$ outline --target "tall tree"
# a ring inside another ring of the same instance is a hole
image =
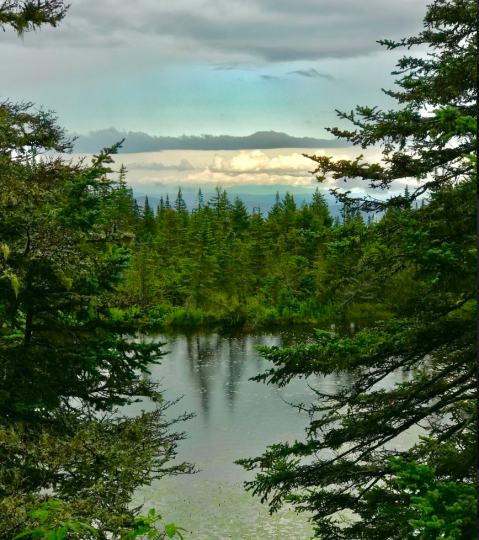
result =
[[[201,188],[198,189],[197,200],[197,209],[198,211],[202,209],[204,206],[204,197]]]
[[[216,240],[213,233],[213,217],[211,209],[205,206],[202,210],[196,213],[191,221],[189,233],[190,274],[190,285],[195,304],[198,307],[202,306],[207,297],[207,289],[212,286],[217,276],[218,266],[216,254]]]
[[[316,188],[311,202],[309,206],[313,214],[312,224],[314,228],[318,230],[324,227],[328,228],[332,226],[333,222],[326,199],[322,193]]]
[[[64,516],[95,525],[100,539],[119,538],[136,527],[133,522],[137,511],[129,505],[134,491],[154,478],[190,470],[188,465],[166,465],[175,455],[176,444],[184,435],[169,432],[172,423],[164,419],[165,406],[156,384],[145,377],[150,363],[159,361],[162,355],[159,344],[134,343],[127,337],[147,328],[135,318],[135,309],[117,292],[130,259],[131,223],[121,210],[136,208],[125,185],[125,169],[121,168],[119,181],[112,179],[112,157],[121,143],[94,156],[90,166],[65,160],[61,154],[73,147],[51,113],[32,110],[31,104],[0,103],[0,328],[0,534],[1,540],[10,540],[36,522],[28,512],[47,499],[60,499]],[[20,33],[47,24],[56,25],[64,16],[63,2],[7,2],[0,4],[0,24],[10,24]],[[155,411],[126,419],[116,408],[139,399],[150,399],[159,405]],[[82,538],[94,538],[90,528]],[[64,528],[55,537],[65,537]]]
[[[150,238],[154,236],[156,232],[156,224],[155,215],[153,209],[149,203],[148,196],[145,196],[144,206],[142,211],[141,218],[139,233],[142,239]]]
[[[175,209],[178,214],[182,214],[187,211],[187,206],[182,195],[182,191],[180,186],[178,190],[177,196],[175,200]]]
[[[232,223],[233,229],[237,234],[241,234],[248,228],[249,224],[249,215],[245,205],[243,201],[237,196],[236,196],[233,203],[231,212],[232,218]]]
[[[344,372],[355,376],[352,386],[328,394],[317,388],[317,403],[310,408],[312,419],[305,442],[275,444],[262,457],[241,461],[246,468],[262,470],[248,486],[270,503],[273,512],[285,501],[293,502],[299,510],[311,510],[317,537],[333,540],[358,539],[410,540],[419,536],[410,522],[416,489],[390,489],[398,471],[391,457],[399,457],[412,467],[415,461],[433,468],[441,482],[454,487],[475,485],[476,453],[475,407],[476,307],[475,257],[476,233],[476,82],[477,12],[471,0],[436,0],[428,7],[424,30],[419,36],[398,42],[382,41],[390,49],[420,45],[429,47],[429,56],[406,57],[399,61],[400,90],[386,93],[404,105],[386,113],[370,107],[357,107],[358,115],[338,113],[355,124],[354,132],[332,129],[332,133],[364,148],[374,144],[383,145],[384,163],[363,163],[361,159],[334,161],[328,157],[312,156],[320,179],[329,173],[336,179],[362,178],[374,187],[388,188],[395,179],[412,178],[421,181],[408,198],[398,194],[384,201],[335,193],[351,212],[362,210],[391,210],[377,225],[353,236],[339,238],[330,248],[351,254],[353,263],[340,271],[334,289],[348,292],[349,298],[380,285],[397,291],[391,298],[395,316],[349,339],[318,330],[315,343],[284,350],[261,348],[261,354],[276,366],[257,379],[285,386],[293,377]],[[456,538],[469,538],[475,511],[457,488],[447,503],[458,510]],[[424,434],[412,447],[391,448],[395,440],[416,425]],[[385,388],[381,382],[399,370],[408,375],[404,383]],[[409,203],[428,192],[430,204],[413,211]],[[446,537],[438,517],[430,516],[438,525],[428,538]],[[354,515],[347,520],[345,510]]]

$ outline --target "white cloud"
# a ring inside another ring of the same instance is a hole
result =
[[[311,186],[314,182],[314,177],[306,173],[301,176],[297,175],[262,173],[241,173],[233,175],[223,172],[213,171],[208,168],[200,172],[189,174],[182,182],[182,184],[207,185],[220,185],[223,187],[243,185],[280,185],[303,186]]]
[[[280,155],[270,158],[266,154],[259,150],[248,152],[244,151],[233,157],[228,159],[220,155],[216,155],[211,166],[207,169],[212,173],[220,173],[233,176],[243,175],[247,173],[251,175],[264,175],[265,173],[276,176],[302,177],[307,176],[311,177],[310,172],[315,169],[315,163],[310,159],[299,153],[294,153],[290,155]],[[348,155],[344,154],[337,154],[332,156],[336,159],[348,159]],[[324,150],[319,150],[314,153],[316,155],[328,155]]]
[[[130,171],[136,173],[132,179],[130,175],[130,183],[139,185],[154,184],[182,186],[195,185],[215,186],[220,185],[224,187],[242,185],[280,185],[303,186],[308,187],[314,185],[326,190],[337,185],[335,181],[328,179],[322,184],[318,184],[316,178],[311,172],[316,169],[316,163],[301,153],[281,154],[275,156],[270,152],[266,153],[260,150],[242,151],[236,154],[229,152],[214,155],[211,162],[201,166],[197,163],[194,172],[180,171],[176,175],[166,174],[166,167],[162,170],[163,174],[156,176],[138,176],[139,170],[135,168]],[[328,155],[334,160],[351,159],[350,155],[343,153],[334,153],[324,150],[316,150],[313,155]],[[348,182],[348,185],[364,185],[363,181]]]

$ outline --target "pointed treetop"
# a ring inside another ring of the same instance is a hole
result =
[[[204,199],[201,188],[198,189],[197,200],[197,209],[200,210],[204,207]]]
[[[175,202],[175,210],[180,214],[187,212],[187,207],[186,203],[183,198],[182,193],[181,187],[178,188],[178,193]]]
[[[159,215],[164,211],[165,207],[164,201],[162,196],[160,196],[160,198],[157,209],[157,215]]]

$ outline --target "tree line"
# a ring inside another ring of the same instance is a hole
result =
[[[256,207],[250,215],[238,195],[231,202],[225,190],[218,186],[210,200],[205,202],[200,187],[194,208],[189,213],[180,188],[174,201],[161,197],[156,211],[151,207],[147,196],[141,209],[130,192],[127,204],[132,230],[135,237],[134,256],[125,284],[125,294],[135,295],[138,303],[156,311],[166,324],[194,324],[209,322],[252,325],[293,321],[308,322],[344,313],[341,303],[331,301],[326,289],[337,271],[337,262],[329,246],[340,238],[357,237],[378,223],[379,217],[371,212],[365,221],[361,212],[344,205],[339,216],[333,219],[324,195],[316,188],[310,203],[298,205],[289,191],[282,199],[277,193],[275,203],[265,215]],[[366,306],[372,312],[376,306]]]

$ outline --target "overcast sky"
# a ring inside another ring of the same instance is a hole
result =
[[[339,145],[322,141],[331,137],[323,128],[339,124],[333,109],[351,110],[357,104],[391,107],[394,103],[381,93],[381,87],[392,88],[395,79],[390,74],[400,53],[387,51],[375,42],[382,38],[398,39],[416,34],[421,30],[427,0],[194,0],[71,0],[71,7],[64,21],[58,29],[46,28],[20,39],[10,30],[0,32],[1,98],[31,101],[56,111],[61,125],[81,136],[76,147],[77,152],[92,152],[101,146],[115,142],[123,132],[129,133],[124,151],[128,153],[184,150],[177,164],[190,163],[189,152],[200,150],[233,151],[248,152],[281,147],[284,155],[297,153],[299,148],[317,150],[335,147],[333,153],[349,153]],[[213,136],[206,139],[197,139],[204,134]],[[159,171],[141,171],[150,175]]]

